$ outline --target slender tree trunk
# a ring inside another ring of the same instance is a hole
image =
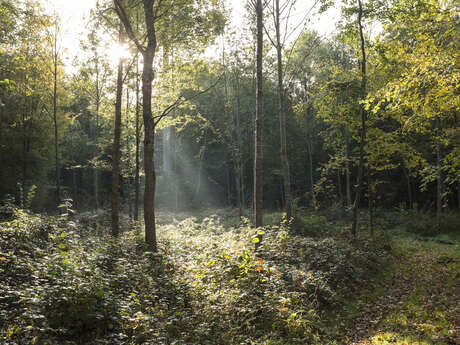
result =
[[[438,232],[440,229],[441,218],[442,206],[442,181],[441,160],[440,147],[439,138],[436,147],[436,163],[437,167],[436,170],[437,178],[436,209],[436,217]],[[439,130],[439,118],[437,118],[436,121],[438,132]]]
[[[112,204],[112,236],[117,237],[119,234],[119,221],[120,199],[120,149],[121,127],[122,88],[123,86],[123,61],[121,57],[118,63],[117,86],[116,94],[115,115],[114,137],[112,155],[112,196],[111,200]],[[120,25],[119,38],[119,42],[122,43],[122,30]]]
[[[282,45],[280,35],[280,15],[279,0],[275,0],[275,21],[276,39],[277,61],[278,83],[279,109],[280,137],[280,157],[282,165],[283,174],[284,204],[284,208],[288,218],[289,219],[291,215],[291,207],[292,201],[290,177],[290,169],[287,151],[286,128],[285,96],[283,77],[284,79],[282,60]]]
[[[22,162],[22,182],[21,186],[22,190],[19,197],[20,197],[20,207],[23,208],[25,207],[26,193],[26,186],[28,167],[28,162],[27,143],[27,139],[26,116],[26,106],[24,106],[24,108],[22,116],[22,124],[23,128],[22,129],[23,131],[22,136],[23,146],[23,150],[22,155],[23,153]]]
[[[408,196],[408,209],[412,209],[413,207],[413,202],[412,189],[410,175],[408,171],[404,165],[402,167],[405,178],[406,177]]]
[[[340,203],[341,207],[343,204],[343,194],[342,190],[341,173],[340,168],[338,168],[337,171],[337,185]]]
[[[77,191],[76,172],[75,167],[72,167],[72,194],[73,204],[75,207],[77,196]],[[74,140],[75,132],[72,128],[71,132],[70,151],[70,157],[72,164],[75,164],[74,151]]]
[[[263,47],[263,13],[262,0],[257,0],[256,6],[257,26],[256,70],[257,81],[256,86],[257,91],[256,98],[255,134],[255,146],[254,169],[254,215],[256,228],[257,227],[263,226],[263,116],[263,73],[262,69]]]
[[[316,198],[314,190],[314,184],[315,184],[313,172],[313,165],[312,148],[311,137],[309,136],[307,140],[307,144],[308,158],[309,166],[310,184],[310,188],[312,200],[312,204],[315,208],[316,206]]]
[[[128,209],[129,219],[132,220],[133,218],[133,209],[132,186],[132,171],[130,147],[129,122],[130,121],[129,116],[129,109],[130,105],[129,101],[129,86],[126,89],[126,139],[127,161],[127,166],[128,168],[127,171],[131,172],[127,174],[127,191],[126,196],[128,205]]]
[[[134,220],[137,221],[139,220],[139,205],[140,183],[140,121],[139,117],[140,113],[139,90],[139,65],[138,57],[136,57],[136,99],[135,122],[135,140],[136,144],[135,151],[135,186],[134,209]]]
[[[58,132],[57,109],[57,75],[58,61],[57,40],[58,28],[56,23],[54,37],[53,65],[54,69],[53,74],[54,79],[53,88],[53,113],[54,125],[55,147],[55,167],[56,189],[56,198],[58,206],[61,202],[60,183],[60,174],[59,151]]]
[[[356,237],[357,231],[359,207],[360,207],[361,197],[363,186],[364,166],[365,160],[364,153],[366,141],[366,114],[365,110],[363,106],[360,107],[361,117],[361,135],[360,150],[359,167],[357,184],[357,188],[354,206],[353,211],[353,222],[351,231],[354,238]],[[362,20],[363,11],[362,6],[361,0],[358,0],[359,13],[358,14],[358,23],[361,45],[361,53],[362,57],[361,64],[361,89],[362,97],[365,97],[366,91],[366,62],[365,43],[363,31]]]
[[[224,102],[224,116],[230,128],[230,141],[229,145],[231,146],[230,157],[227,157],[226,162],[233,160],[235,165],[236,155],[236,150],[233,133],[234,133],[234,124],[233,119],[231,115],[230,108],[229,86],[227,68],[225,54],[225,46],[223,40],[222,53],[222,59],[224,82],[224,93],[225,97]],[[226,180],[226,201],[228,206],[231,206],[232,199],[231,178],[230,173],[231,167],[227,162],[225,166]]]
[[[346,190],[347,206],[351,206],[352,202],[351,191],[351,181],[350,174],[351,176],[350,169],[350,156],[349,139],[348,134],[349,133],[345,132],[346,150],[346,162],[345,160],[346,168]]]
[[[95,60],[96,80],[96,85],[95,89],[96,93],[96,122],[94,132],[94,141],[97,147],[99,131],[99,120],[100,98],[99,72],[99,67],[97,51]],[[94,162],[93,173],[94,197],[96,210],[99,209],[99,189],[98,176],[98,172],[97,161]]]
[[[226,185],[227,189],[226,187],[227,206],[232,206],[231,179],[230,172],[231,168],[228,163],[227,165],[226,163]],[[228,162],[230,159],[227,160],[227,161]]]
[[[206,151],[207,139],[207,132],[205,129],[205,132],[203,136],[204,140],[204,144],[200,148],[199,166],[197,178],[196,188],[194,198],[197,202],[200,198],[199,199],[199,194],[201,190],[202,180],[202,174],[203,164],[205,156]]]
[[[369,222],[369,226],[370,232],[372,239],[374,236],[374,215],[375,197],[375,193],[374,186],[372,182],[371,176],[369,176],[368,179],[368,204]]]
[[[173,135],[174,140],[173,147],[173,174],[175,182],[174,185],[174,200],[175,210],[177,213],[179,206],[179,182],[177,172],[177,146],[178,136],[177,132],[174,126]]]
[[[460,215],[460,181],[458,181],[457,184],[457,195],[458,211]]]
[[[157,249],[156,235],[155,214],[154,206],[155,204],[155,193],[156,175],[154,165],[154,140],[155,126],[152,111],[151,97],[152,93],[152,84],[154,76],[153,69],[153,61],[156,44],[156,40],[154,44],[150,43],[147,49],[144,53],[144,68],[142,76],[143,113],[144,127],[144,158],[145,180],[144,203],[145,240],[155,253]],[[147,21],[154,17],[148,13],[152,11],[147,11],[146,16]]]
[[[236,159],[237,163],[236,173],[238,197],[239,217],[243,216],[244,200],[244,186],[243,173],[242,150],[241,130],[240,117],[241,107],[240,90],[240,86],[239,73],[237,73],[235,77],[236,81],[236,100],[237,104],[236,109],[236,123],[237,145],[237,155]]]

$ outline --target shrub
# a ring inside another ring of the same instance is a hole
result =
[[[460,216],[456,213],[451,212],[449,213],[443,213],[441,216],[439,229],[438,226],[436,217],[431,214],[427,214],[414,211],[410,211],[403,215],[402,219],[403,225],[409,232],[423,236],[434,236],[442,234],[453,234],[451,235],[459,234],[460,224]]]

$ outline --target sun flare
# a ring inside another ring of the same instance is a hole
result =
[[[120,58],[121,59],[125,59],[129,57],[130,53],[128,47],[125,45],[117,43],[116,43],[112,45],[111,45],[109,49],[106,52],[110,60],[113,64],[117,64]]]

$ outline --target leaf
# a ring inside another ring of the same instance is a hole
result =
[[[252,238],[252,243],[259,243],[260,241],[261,240],[257,237],[253,237],[255,238]]]
[[[262,266],[258,266],[257,269],[258,272],[261,272],[263,270]]]

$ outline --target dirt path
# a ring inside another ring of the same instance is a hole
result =
[[[375,286],[376,290],[372,291],[361,300],[361,308],[355,320],[354,325],[347,336],[348,344],[359,345],[370,344],[421,345],[438,344],[447,345],[451,344],[460,345],[460,252],[458,245],[453,246],[427,245],[417,243],[399,248],[394,258],[392,271],[383,282]]]

